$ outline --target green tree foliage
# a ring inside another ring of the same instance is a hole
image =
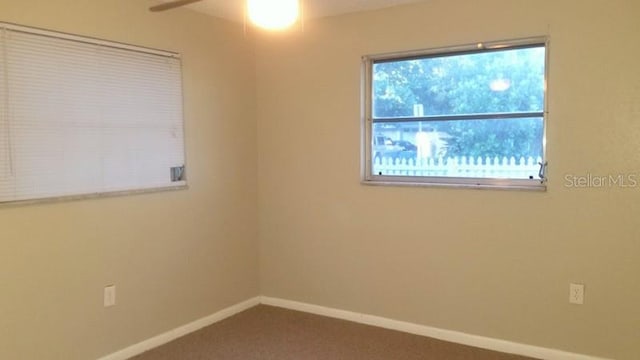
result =
[[[414,104],[422,104],[425,116],[452,115],[493,114],[520,112],[542,112],[544,100],[544,47],[535,47],[418,59],[412,59],[375,63],[373,76],[374,118],[414,117]],[[422,122],[423,127],[447,135],[447,156],[500,157],[539,157],[542,152],[542,118],[521,118],[517,119],[436,121]],[[385,125],[389,127],[413,127],[416,132],[415,123],[404,122]]]

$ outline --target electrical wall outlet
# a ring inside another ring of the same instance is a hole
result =
[[[116,289],[115,285],[109,285],[104,288],[104,307],[110,307],[115,305],[116,303]]]
[[[569,302],[572,304],[576,304],[580,305],[584,304],[584,296],[585,292],[584,288],[584,284],[577,284],[571,283],[569,289]]]

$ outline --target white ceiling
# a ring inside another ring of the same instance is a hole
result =
[[[303,0],[305,18],[315,18],[362,11],[372,10],[404,4],[427,1],[428,0]],[[187,6],[187,8],[214,16],[240,22],[243,21],[244,1],[240,0],[204,0]],[[169,0],[161,0],[165,2]]]

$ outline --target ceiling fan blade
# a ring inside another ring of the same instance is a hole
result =
[[[175,0],[177,1],[172,1],[156,5],[149,8],[149,10],[154,12],[163,11],[167,10],[186,5],[197,2],[198,2],[203,0]]]

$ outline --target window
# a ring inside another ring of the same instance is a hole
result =
[[[364,57],[365,80],[364,113],[363,182],[377,184],[400,184],[529,189],[545,189],[544,172],[546,166],[544,150],[546,103],[545,99],[547,42],[543,37],[505,42],[484,43],[461,47]]]
[[[0,202],[7,202],[95,194],[114,193],[164,188],[185,187],[181,62],[177,54],[59,33],[0,23]]]

